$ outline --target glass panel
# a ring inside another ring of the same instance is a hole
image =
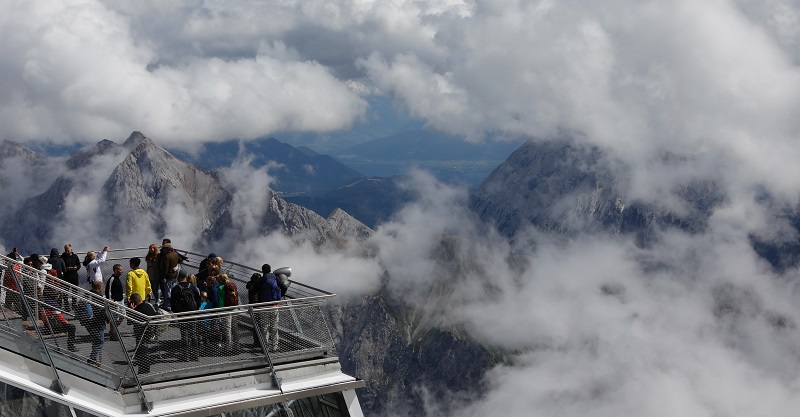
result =
[[[66,405],[48,399],[14,386],[0,382],[0,417],[22,416],[43,417],[71,417],[70,407]],[[75,410],[76,417],[95,417],[94,415],[83,411]]]
[[[344,398],[341,392],[310,397],[294,400],[289,402],[289,406],[295,417],[350,417],[344,402]],[[212,417],[283,417],[277,404],[270,405],[219,414]]]

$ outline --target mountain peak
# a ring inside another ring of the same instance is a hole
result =
[[[126,149],[132,149],[138,146],[141,142],[145,140],[149,140],[144,134],[139,131],[133,131],[123,144]]]
[[[119,152],[122,148],[119,144],[107,139],[103,139],[93,147],[86,147],[75,153],[66,163],[67,167],[71,169],[77,169],[91,163],[92,158],[98,155],[105,155]]]
[[[0,159],[12,157],[22,156],[28,158],[41,158],[42,156],[30,149],[19,143],[11,141],[7,139],[0,142]]]
[[[369,238],[373,232],[373,230],[356,219],[340,208],[335,208],[327,219],[327,223],[345,239],[352,238],[359,242],[362,242]]]

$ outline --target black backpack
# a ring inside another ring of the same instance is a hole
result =
[[[178,305],[172,307],[176,312],[180,312],[191,311],[197,310],[197,306],[193,290],[191,285],[178,285],[181,291]]]

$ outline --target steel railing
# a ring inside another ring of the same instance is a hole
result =
[[[0,346],[50,365],[54,373],[54,388],[62,390],[58,372],[68,372],[117,390],[135,386],[140,393],[143,405],[149,409],[145,394],[145,384],[267,366],[271,369],[273,362],[317,357],[335,349],[322,309],[322,303],[334,294],[292,281],[289,298],[276,302],[247,304],[246,281],[256,269],[226,261],[223,268],[240,291],[240,305],[173,314],[167,313],[149,316],[87,290],[85,268],[79,272],[81,285],[75,286],[9,258],[0,255],[2,318],[0,325]],[[110,276],[112,266],[118,262],[128,272],[128,258],[141,256],[143,269],[146,247],[112,251],[101,267],[105,282]],[[187,258],[182,264],[193,269],[204,256],[180,250]]]

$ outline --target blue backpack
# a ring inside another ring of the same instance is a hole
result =
[[[261,290],[259,296],[259,302],[279,301],[282,297],[281,288],[277,285],[277,281],[275,275],[271,273],[268,273],[261,287]]]

